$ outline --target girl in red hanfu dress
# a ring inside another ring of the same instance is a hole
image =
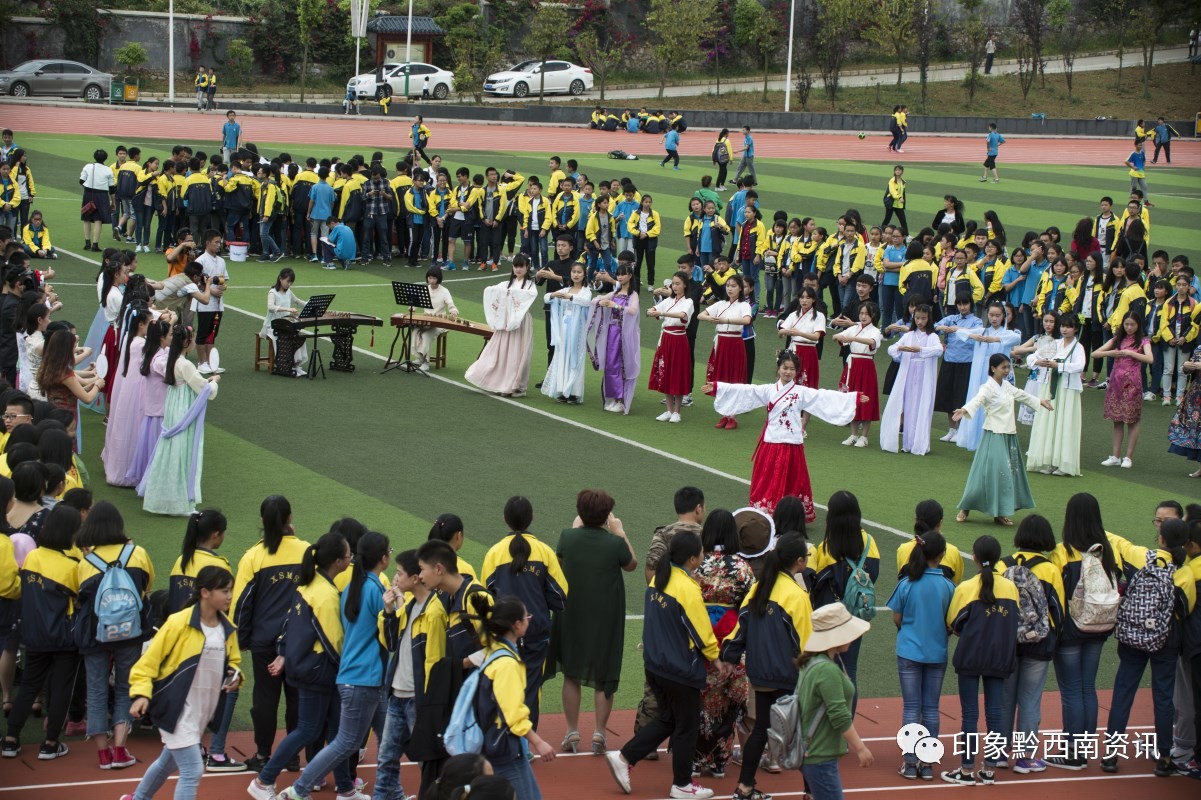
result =
[[[740,382],[746,379],[747,371],[746,349],[742,337],[743,326],[752,323],[752,307],[743,297],[743,285],[741,280],[728,280],[725,285],[727,300],[716,302],[697,316],[700,321],[715,323],[716,330],[713,348],[707,365],[706,382]],[[722,416],[716,424],[716,428],[735,429],[738,425],[732,416]]]
[[[688,273],[678,271],[671,281],[671,293],[646,312],[649,317],[662,320],[662,331],[654,356],[648,386],[649,390],[663,393],[666,397],[666,410],[656,418],[662,422],[679,423],[683,397],[691,391],[691,352],[687,336],[687,328],[694,311],[693,302],[685,295],[690,277]]]
[[[766,406],[768,416],[752,459],[750,502],[770,514],[781,497],[793,494],[802,500],[807,522],[814,522],[815,514],[803,443],[802,414],[812,414],[832,425],[844,426],[852,420],[859,404],[869,402],[869,397],[860,393],[812,389],[795,383],[800,363],[795,353],[786,350],[780,353],[777,363],[778,379],[774,384],[760,385],[705,383],[703,391],[714,396],[716,413],[732,416]]]

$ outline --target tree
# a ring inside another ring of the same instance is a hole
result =
[[[226,72],[232,77],[234,84],[243,84],[251,82],[255,53],[244,39],[233,39],[226,46],[226,52],[225,62]]]
[[[1024,39],[1027,58],[1030,62],[1032,71],[1042,76],[1042,82],[1045,88],[1044,34],[1046,29],[1046,12],[1048,0],[1012,0],[1011,11],[1011,21],[1016,31],[1017,39]],[[1024,89],[1024,98],[1029,89]],[[1019,74],[1021,69],[1019,62]]]
[[[618,31],[606,32],[604,43],[595,31],[587,30],[579,34],[575,39],[576,52],[583,64],[591,70],[598,83],[600,103],[605,101],[607,77],[620,67],[624,60],[631,41],[630,37]]]
[[[716,0],[651,0],[650,10],[645,19],[645,27],[651,35],[650,52],[660,83],[658,98],[663,99],[669,68],[674,67],[685,67],[696,64],[701,58],[701,42],[709,38],[716,27]]]
[[[503,54],[500,45],[500,31],[489,25],[480,14],[476,3],[462,2],[452,6],[435,20],[447,32],[445,40],[454,61],[454,81],[457,94],[461,96],[470,93],[476,103],[482,102],[482,87],[485,79],[500,63]]]
[[[534,13],[524,40],[526,46],[541,62],[539,73],[539,100],[544,100],[546,61],[560,54],[564,50],[569,20],[565,7],[557,5],[549,5],[544,3],[539,5]]]
[[[1064,66],[1064,74],[1068,91],[1069,103],[1072,99],[1074,63],[1080,45],[1088,29],[1086,20],[1082,14],[1078,13],[1070,0],[1050,0],[1047,10],[1049,28],[1052,32],[1061,52],[1061,60]]]
[[[863,34],[869,41],[893,53],[897,62],[897,87],[902,83],[904,58],[910,46],[912,32],[910,28],[919,0],[876,0],[869,13]]]
[[[738,0],[734,13],[735,43],[741,47],[754,52],[762,59],[764,84],[763,85],[763,100],[767,100],[771,56],[775,53],[778,47],[780,27],[777,19],[760,4],[759,0]]]
[[[1015,55],[1017,60],[1019,84],[1024,100],[1028,100],[1028,95],[1034,81],[1038,74],[1038,61],[1033,45],[1025,33],[1017,32],[1014,39]]]
[[[704,66],[713,70],[715,81],[715,93],[720,96],[723,65],[729,65],[735,54],[732,32],[733,4],[732,0],[718,0],[716,6],[717,17],[710,35],[704,38],[700,43]]]
[[[66,58],[94,65],[98,63],[100,48],[100,35],[106,24],[99,13],[95,0],[50,0],[44,17],[64,32],[64,54]]]
[[[980,67],[985,57],[985,50],[988,34],[980,14],[983,0],[959,0],[959,4],[963,10],[964,14],[958,29],[958,37],[968,62],[968,71],[963,83],[968,93],[968,105],[971,106],[982,78]]]
[[[296,0],[296,6],[300,40],[302,44],[302,60],[300,78],[300,102],[304,103],[306,83],[309,71],[309,60],[312,38],[314,34],[323,24],[327,10],[326,0]]]
[[[912,29],[915,38],[916,46],[915,56],[918,64],[921,93],[921,110],[925,110],[928,93],[928,73],[937,31],[937,22],[932,0],[919,0],[914,10]]]
[[[1110,0],[1096,7],[1094,19],[1099,23],[1107,27],[1111,27],[1117,36],[1117,44],[1118,68],[1116,74],[1115,88],[1120,89],[1128,34],[1135,0]]]
[[[836,99],[838,84],[850,41],[859,28],[862,8],[858,0],[817,0],[817,24],[814,40],[819,72],[823,81],[825,92],[832,105]]]
[[[1151,98],[1150,82],[1158,36],[1169,21],[1176,19],[1185,19],[1192,7],[1181,0],[1145,0],[1135,8],[1131,20],[1131,31],[1142,50],[1143,60],[1143,97]]]
[[[124,67],[129,74],[137,73],[148,61],[148,55],[143,45],[138,42],[129,42],[117,50],[115,54],[115,61]]]

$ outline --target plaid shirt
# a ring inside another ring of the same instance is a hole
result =
[[[391,202],[392,190],[390,185],[386,179],[377,178],[371,180],[365,185],[366,209],[367,217],[391,216]]]

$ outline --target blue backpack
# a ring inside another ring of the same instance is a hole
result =
[[[94,601],[94,612],[97,620],[96,641],[102,644],[120,643],[138,639],[142,633],[141,617],[142,607],[141,594],[126,567],[134,551],[133,543],[126,543],[116,561],[107,564],[93,553],[88,553],[85,560],[103,574]]]
[[[488,656],[479,668],[466,677],[456,698],[449,721],[442,735],[443,745],[448,754],[452,756],[468,753],[480,753],[483,747],[484,733],[476,715],[475,702],[479,689],[480,677],[489,664],[502,657],[515,657],[511,651],[504,647],[500,647]]]

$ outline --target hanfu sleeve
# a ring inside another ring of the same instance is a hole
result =
[[[1068,356],[1062,361],[1056,365],[1057,371],[1065,375],[1075,374],[1079,374],[1083,372],[1086,364],[1086,356],[1083,348],[1077,343],[1069,352]]]
[[[590,305],[592,298],[592,291],[586,287],[576,294],[570,297],[571,302],[582,306],[586,306]]]
[[[926,344],[920,348],[920,352],[913,355],[920,359],[928,359],[941,357],[945,348],[937,336],[931,336],[926,338]]]
[[[982,385],[974,397],[963,406],[964,415],[970,419],[982,408],[987,401],[987,396],[990,390],[991,379]]]
[[[184,383],[196,393],[200,393],[210,381],[200,374],[196,366],[185,358],[181,358],[176,361],[175,374],[177,384]],[[209,398],[215,398],[220,385],[214,382]]]
[[[839,426],[848,425],[854,418],[860,396],[858,392],[842,392],[831,390],[817,390],[806,387],[798,387],[801,397],[800,406],[802,410],[815,416],[832,425]]]
[[[1004,385],[1007,387],[1009,392],[1014,399],[1019,402],[1035,411],[1041,410],[1041,399],[1026,391],[1006,382]]]
[[[773,399],[773,392],[777,391],[776,384],[760,385],[718,383],[716,387],[715,400],[715,412],[723,416],[733,416],[766,406]]]
[[[1006,329],[1001,331],[998,335],[1001,347],[1006,351],[1010,349],[1021,341],[1021,333],[1017,331],[1013,331]]]

